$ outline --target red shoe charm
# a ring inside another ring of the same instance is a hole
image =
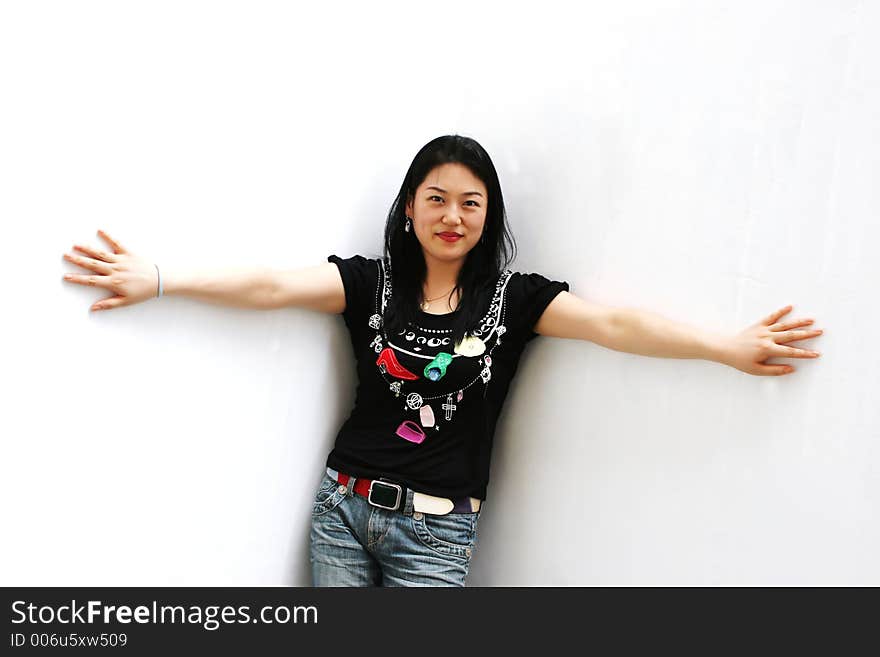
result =
[[[406,369],[399,363],[391,347],[386,347],[380,354],[376,362],[379,365],[383,365],[388,373],[397,378],[411,380],[417,380],[419,377]]]

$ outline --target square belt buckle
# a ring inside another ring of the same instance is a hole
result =
[[[402,493],[402,486],[385,481],[376,480],[372,480],[370,486],[368,496],[368,502],[374,506],[390,510],[397,510],[400,504]],[[390,502],[393,498],[393,503]]]

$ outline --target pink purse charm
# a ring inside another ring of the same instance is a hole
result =
[[[426,435],[419,426],[414,421],[406,420],[398,427],[395,433],[406,440],[418,444],[424,441]]]

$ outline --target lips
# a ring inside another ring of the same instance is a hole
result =
[[[441,236],[456,237],[461,237],[462,235],[457,233],[451,232],[443,232],[437,234]]]

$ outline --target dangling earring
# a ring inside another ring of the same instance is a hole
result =
[[[411,228],[411,220],[408,216],[406,219],[405,226],[405,230],[406,232],[410,232]]]

